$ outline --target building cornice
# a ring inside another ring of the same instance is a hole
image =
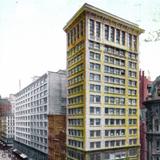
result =
[[[93,6],[89,4],[85,3],[73,16],[67,23],[65,27],[63,28],[65,32],[66,31],[67,31],[68,28],[77,18],[78,17],[84,12],[88,12],[93,13],[97,15],[108,19],[112,21],[114,21],[118,23],[122,24],[127,27],[132,29],[136,30],[139,34],[144,32],[144,30],[140,28],[139,27],[138,25],[134,23],[122,18],[112,14],[103,10]]]

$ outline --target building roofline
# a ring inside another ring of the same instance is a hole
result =
[[[43,74],[44,75],[39,76],[39,78],[33,81],[22,89],[15,94],[14,93],[15,96],[21,92],[25,89],[32,85],[33,84],[38,81],[43,77],[46,75],[48,75],[50,73],[59,74],[63,74],[66,72],[67,74],[66,70],[60,70],[62,69],[58,70],[57,72],[52,71],[48,71]],[[62,73],[63,71],[64,73]]]
[[[15,96],[17,96],[17,94],[18,94],[33,84],[43,77],[48,74],[48,70],[46,73],[41,76],[37,77],[39,78],[35,80],[31,82],[29,82],[31,83],[27,85],[16,93]]]
[[[59,70],[55,72],[56,71],[47,71],[47,73],[51,73],[62,74],[67,73],[67,71],[62,69],[59,69]]]
[[[139,25],[135,23],[129,21],[120,17],[105,11],[89,4],[85,3],[72,17],[66,24],[64,28],[63,28],[65,32],[66,30],[79,15],[85,11],[95,12],[99,14],[100,15],[108,16],[108,17],[119,21],[124,23],[125,25],[136,29],[140,31],[140,33],[143,33],[144,31],[144,29],[139,28]]]

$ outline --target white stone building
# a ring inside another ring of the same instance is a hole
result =
[[[26,154],[28,156],[33,159],[44,160],[48,159],[48,114],[59,114],[65,112],[65,107],[64,103],[66,96],[65,90],[66,80],[66,71],[61,70],[57,72],[48,72],[43,75],[23,89],[16,94],[16,98],[15,119],[15,138],[14,147],[22,153]]]

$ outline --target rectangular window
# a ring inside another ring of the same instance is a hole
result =
[[[115,146],[115,141],[110,141],[110,146],[113,147]]]
[[[94,36],[94,20],[90,19],[90,36]]]
[[[90,131],[90,137],[94,137],[94,131]]]
[[[113,43],[114,41],[114,37],[115,39],[114,34],[115,32],[114,27],[111,27],[110,32],[110,39]]]
[[[100,50],[100,43],[95,43],[94,46],[95,49]]]
[[[109,142],[107,141],[105,141],[105,147],[109,147]],[[108,159],[106,160],[109,160],[109,154],[106,155],[105,153],[106,156],[104,157]]]
[[[122,31],[122,45],[125,45],[125,33],[126,32]]]
[[[93,41],[89,41],[89,46],[90,48],[94,48],[94,42]]]
[[[130,71],[128,73],[129,77],[136,78],[136,72]]]
[[[137,36],[134,35],[133,38],[133,42],[134,50],[137,51]]]
[[[100,81],[101,79],[100,75],[98,74],[96,74],[90,73],[90,80],[95,81]]]
[[[94,114],[94,107],[90,107],[90,114]]]
[[[93,70],[100,71],[100,64],[94,63],[90,63],[90,69]]]
[[[105,136],[109,136],[109,130],[105,130]]]
[[[90,51],[90,59],[99,61],[100,59],[100,55],[101,54],[97,53]]]
[[[101,29],[100,25],[101,27],[100,22],[96,22],[96,37],[99,38],[100,38],[100,35],[101,31],[99,30]]]
[[[82,37],[84,33],[84,25],[82,20],[80,21],[80,25],[81,33],[80,31]]]
[[[155,123],[154,121],[155,127],[155,131],[158,132],[159,130],[159,123],[158,119],[155,119]]]
[[[101,108],[99,107],[95,107],[95,112],[96,114],[100,114],[101,112]]]
[[[109,40],[109,26],[107,25],[105,25],[105,40]]]
[[[101,120],[98,118],[95,119],[91,118],[90,121],[90,125],[93,126],[97,126],[101,125]]]
[[[137,60],[138,58],[137,54],[130,52],[128,52],[128,58]]]
[[[157,140],[156,145],[156,150],[159,151],[160,151],[160,140]]]
[[[109,125],[109,119],[105,119],[105,125]]]
[[[68,32],[67,35],[67,43],[69,47],[70,44],[70,32]]]
[[[80,32],[79,23],[77,26],[77,37],[79,40]]]
[[[116,29],[116,43],[118,43],[119,45],[120,41],[120,30],[118,29]]]
[[[128,34],[128,48],[132,48],[132,35],[130,34]]]
[[[100,103],[101,97],[98,95],[90,95],[90,102],[93,103]]]
[[[96,148],[100,148],[101,146],[101,142],[95,142],[96,144]]]
[[[71,30],[70,37],[71,37],[70,40],[71,38],[70,42],[72,45],[73,41],[73,30]]]
[[[76,28],[73,29],[74,37],[74,42],[75,42],[77,37],[76,36]]]
[[[90,125],[93,126],[94,124],[94,119],[90,119]]]
[[[94,148],[94,142],[90,142],[90,148]]]
[[[101,121],[100,119],[96,119],[96,126],[99,126]]]

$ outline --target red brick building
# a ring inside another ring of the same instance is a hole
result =
[[[139,88],[140,102],[141,115],[140,124],[140,135],[141,151],[141,160],[147,160],[147,148],[146,133],[146,125],[145,110],[146,110],[144,105],[143,104],[143,103],[146,99],[148,95],[148,88],[147,90],[148,85],[152,83],[153,82],[149,79],[151,78],[146,77],[144,71],[140,71],[139,74],[139,86],[140,84]]]
[[[66,156],[66,116],[64,115],[49,115],[48,118],[48,160],[65,160]]]
[[[3,98],[3,100],[0,96],[0,111],[1,117],[3,114],[7,114],[11,112],[11,105],[9,101],[8,100],[8,99]]]
[[[12,145],[13,143],[13,135],[14,137],[13,129],[14,131],[13,126],[14,124],[12,123],[11,125],[11,123],[13,119],[13,115],[11,113],[12,107],[11,109],[11,104],[7,98],[1,98],[0,96],[0,139],[1,143],[4,143],[2,144],[6,146],[8,145]]]

